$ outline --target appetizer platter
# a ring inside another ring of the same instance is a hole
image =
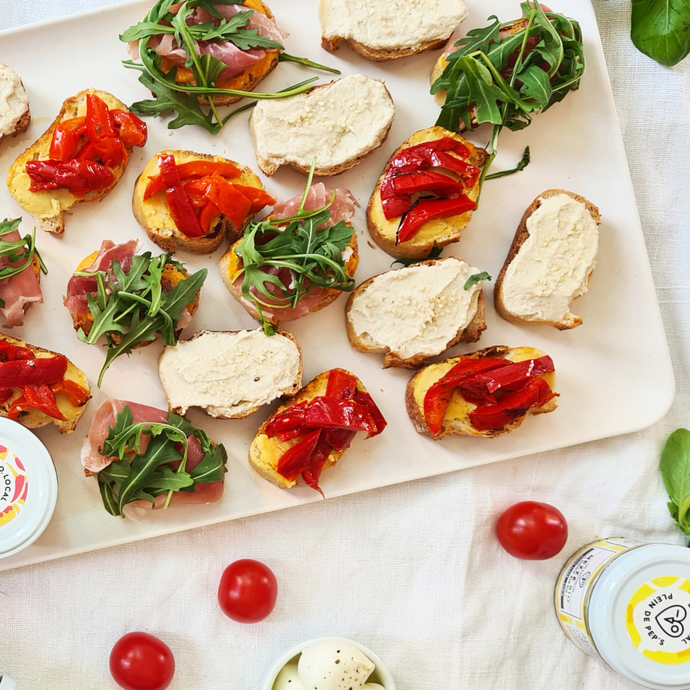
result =
[[[19,72],[31,103],[31,126],[0,142],[0,166],[11,187],[0,185],[0,220],[22,217],[21,234],[37,226],[35,243],[48,273],[39,277],[43,300],[17,321],[4,361],[24,373],[43,356],[66,362],[76,374],[32,381],[6,393],[3,416],[18,417],[25,405],[59,472],[59,496],[53,520],[35,544],[0,562],[4,569],[471,467],[644,429],[664,416],[674,396],[673,374],[593,10],[588,0],[570,0],[555,8],[581,25],[587,68],[578,88],[544,112],[518,113],[497,139],[488,123],[468,133],[461,124],[487,115],[478,109],[443,114],[430,89],[430,75],[441,76],[439,40],[427,42],[438,51],[364,46],[356,32],[321,31],[317,0],[246,1],[285,32],[265,37],[241,76],[213,78],[226,89],[255,88],[257,92],[304,91],[304,81],[318,76],[317,88],[343,78],[347,88],[318,88],[289,100],[262,100],[220,125],[214,107],[202,127],[138,112],[148,132],[128,110],[161,86],[122,63],[132,57],[118,36],[150,15],[152,3],[137,1],[0,34],[2,60]],[[420,295],[448,274],[462,287],[433,317],[447,329],[428,347],[412,347],[395,333],[430,305]],[[567,231],[534,259],[550,214],[575,214],[590,251],[572,268]],[[471,1],[455,39],[500,17],[503,23],[520,16],[520,3],[494,0],[488,6]],[[556,274],[569,278],[556,306],[534,308],[525,284],[547,282]],[[56,177],[86,166],[94,186],[50,197]],[[291,251],[319,260],[280,283],[287,235]],[[176,82],[197,89],[209,74],[183,59],[175,68]],[[284,41],[286,51],[341,71],[339,76],[275,57],[275,38]],[[339,126],[344,134],[368,128],[346,155],[328,148]],[[225,394],[214,381],[243,365],[242,394]],[[132,481],[131,471],[156,453],[162,457],[146,485]],[[197,39],[237,21],[236,8],[225,19],[185,29]],[[300,129],[295,102],[320,113],[313,133]],[[494,172],[510,169],[522,159],[519,173],[490,180],[478,175],[488,156]],[[148,51],[140,30],[131,34],[156,70],[162,63]],[[45,386],[52,386],[45,408],[28,405]],[[381,306],[394,291],[409,295],[388,311]],[[504,33],[518,32],[527,20],[516,20]],[[69,425],[49,423],[68,410]],[[227,97],[220,118],[235,107]],[[535,265],[552,267],[535,278]],[[502,290],[494,307],[493,284]]]

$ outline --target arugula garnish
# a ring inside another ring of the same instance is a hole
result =
[[[223,444],[215,445],[201,429],[193,427],[188,420],[173,413],[169,413],[167,423],[155,423],[145,422],[134,424],[131,409],[127,405],[118,415],[99,452],[108,457],[118,457],[116,461],[98,473],[99,486],[104,506],[111,515],[124,517],[123,508],[132,501],[145,500],[154,505],[157,497],[168,494],[163,509],[167,508],[174,493],[179,491],[194,492],[198,484],[222,480],[226,469],[227,454]],[[190,435],[198,440],[205,455],[201,462],[191,472],[186,469]],[[141,452],[143,435],[150,437],[146,450]],[[174,462],[180,462],[176,470],[171,465]]]
[[[24,260],[22,264],[18,266],[3,265],[0,269],[0,280],[5,280],[17,275],[31,266],[34,256],[38,259],[42,273],[47,274],[47,269],[35,245],[35,226],[31,233],[18,240],[10,241],[4,240],[0,242],[0,258],[4,258],[7,263],[15,263]],[[16,219],[0,221],[0,238],[17,230],[22,221],[21,217]],[[4,301],[1,307],[5,306]]]
[[[98,381],[99,388],[104,374],[115,359],[124,354],[130,354],[137,345],[154,341],[159,333],[165,345],[175,345],[177,341],[175,330],[185,307],[194,302],[207,276],[207,269],[203,269],[180,281],[168,292],[162,285],[166,271],[177,270],[184,271],[183,265],[171,259],[167,253],[153,258],[149,252],[132,257],[132,264],[128,272],[124,272],[117,261],[113,261],[112,271],[78,272],[74,275],[97,278],[97,295],[87,294],[88,307],[93,320],[88,336],[81,327],[77,333],[79,339],[89,344],[95,344],[102,335],[106,338],[108,350]]]
[[[295,62],[314,68],[336,73],[340,71],[284,53],[282,44],[259,34],[257,30],[245,28],[255,10],[249,9],[239,12],[229,20],[222,18],[214,6],[215,0],[184,0],[179,6],[176,13],[170,12],[175,0],[158,0],[149,11],[143,21],[127,29],[119,38],[124,42],[138,41],[141,63],[129,60],[122,63],[125,67],[142,71],[138,80],[156,96],[155,100],[137,101],[130,108],[140,114],[159,115],[166,111],[176,112],[177,116],[168,124],[168,128],[175,129],[191,123],[200,126],[215,135],[237,110],[222,118],[213,99],[220,96],[251,97],[255,99],[272,99],[289,97],[309,90],[316,77],[274,93],[261,93],[216,87],[216,80],[227,65],[210,54],[199,54],[198,46],[199,41],[212,41],[231,42],[241,50],[260,48],[279,52],[279,60]],[[175,82],[177,67],[164,72],[162,57],[148,45],[150,38],[165,34],[172,34],[177,45],[184,49],[186,58],[185,65],[194,74],[194,85]],[[188,24],[187,20],[197,7],[207,11],[220,22],[209,21],[198,24]],[[243,0],[219,0],[223,4],[242,4]],[[205,99],[209,106],[208,112],[200,106],[199,99]]]
[[[464,285],[464,290],[468,290],[477,284],[481,281],[487,280],[491,281],[492,279],[491,275],[485,271],[476,274],[470,275],[466,281]]]
[[[333,289],[346,292],[354,290],[354,279],[346,272],[343,254],[349,245],[355,229],[342,220],[329,227],[321,227],[331,220],[330,204],[334,201],[335,195],[325,207],[310,211],[303,210],[313,176],[314,166],[313,162],[297,214],[289,218],[251,222],[245,230],[244,236],[235,251],[244,265],[238,276],[242,276],[242,296],[254,304],[267,334],[272,335],[276,332],[271,324],[264,318],[262,308],[278,309],[283,308],[293,308],[314,288]],[[287,287],[277,274],[265,272],[269,268],[290,270],[291,283]],[[274,304],[277,299],[283,304]]]
[[[533,114],[545,111],[578,87],[585,70],[585,62],[580,25],[574,20],[555,13],[545,13],[539,3],[523,2],[521,6],[524,15],[523,19],[502,24],[495,15],[488,18],[493,21],[488,27],[472,30],[455,44],[459,49],[448,56],[446,68],[431,87],[431,92],[447,91],[446,100],[436,124],[456,132],[486,123],[492,123],[491,152],[482,172],[481,185],[496,155],[499,134],[503,127],[516,131],[529,126]],[[524,156],[521,164],[506,174],[524,169],[530,159]]]

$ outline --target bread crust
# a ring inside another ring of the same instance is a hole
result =
[[[260,427],[251,443],[249,451],[249,464],[257,473],[270,482],[284,488],[291,488],[297,484],[297,479],[289,480],[277,473],[277,464],[279,457],[269,457],[262,447],[271,449],[271,455],[277,455],[280,451],[279,441],[275,439],[269,439],[265,432],[268,425],[276,416],[288,408],[303,401],[307,401],[325,393],[327,386],[329,374],[333,369],[320,374],[307,384],[293,397],[288,400],[275,411]],[[323,469],[334,466],[343,455],[345,450],[341,451],[331,450]],[[357,391],[367,392],[365,388],[359,379],[357,379]],[[334,370],[342,371],[352,376],[351,372],[339,368]]]
[[[395,258],[404,258],[425,259],[435,247],[441,248],[459,240],[462,232],[471,219],[472,211],[467,212],[444,219],[435,219],[425,224],[417,235],[409,240],[400,244],[396,244],[396,235],[399,219],[387,220],[383,212],[380,190],[394,157],[411,146],[448,137],[459,141],[470,150],[470,156],[465,160],[474,166],[481,167],[487,158],[486,151],[475,146],[457,134],[438,126],[434,126],[417,132],[405,141],[392,155],[381,174],[367,206],[367,221],[369,232],[376,243],[387,253]],[[479,194],[478,182],[466,195],[475,202]],[[431,224],[438,230],[426,237],[423,229]]]
[[[65,189],[30,192],[31,181],[25,171],[25,165],[29,160],[48,159],[54,129],[63,121],[77,116],[80,106],[85,106],[87,94],[93,94],[102,99],[111,109],[116,108],[129,112],[127,106],[111,94],[105,91],[89,88],[64,101],[59,113],[47,131],[18,157],[10,167],[7,174],[7,182],[10,193],[25,211],[32,215],[39,226],[45,231],[63,235],[65,226],[64,213],[75,205],[100,201],[114,188],[124,173],[133,149],[126,147],[127,156],[118,166],[110,169],[114,177],[113,183],[104,189],[87,192],[82,199]],[[32,199],[39,198],[39,195],[58,204],[57,210],[53,204],[50,214],[35,214],[30,206],[25,203],[24,198]],[[58,199],[67,205],[63,209]]]
[[[354,51],[367,59],[378,62],[385,62],[418,54],[430,50],[436,50],[441,48],[445,45],[447,38],[426,41],[416,46],[402,48],[395,50],[377,49],[368,47],[362,43],[350,38],[344,38],[339,36],[329,37],[322,36],[321,43],[322,47],[328,52],[333,53],[340,48],[342,41],[346,41]]]
[[[39,410],[33,409],[18,413],[17,421],[28,429],[35,429],[53,423],[61,434],[70,433],[75,429],[78,422],[85,412],[90,396],[87,400],[81,407],[76,407],[64,396],[56,396],[59,408],[66,420],[62,421],[49,416]],[[43,354],[54,356],[61,354],[28,343],[0,332],[0,340],[11,344],[15,346],[27,348],[36,355]],[[68,363],[65,378],[74,381],[90,394],[90,386],[86,375],[80,370],[68,359]],[[15,388],[11,397],[0,405],[0,417],[7,417],[12,404],[22,395],[21,388]]]
[[[160,155],[174,155],[177,161],[181,158],[229,163],[241,169],[241,177],[234,178],[237,183],[265,190],[258,176],[248,167],[220,156],[181,150],[166,150],[158,153],[150,159],[139,176],[134,186],[132,201],[133,214],[146,233],[150,240],[169,253],[174,253],[180,249],[197,254],[213,253],[226,239],[233,243],[242,238],[244,229],[251,219],[248,215],[242,226],[238,228],[223,214],[212,221],[208,234],[199,238],[189,238],[177,228],[165,204],[154,201],[156,195],[144,201],[144,194],[149,181],[149,173],[158,170],[157,161]],[[158,220],[155,224],[149,216],[155,209]],[[161,199],[165,192],[160,192]]]
[[[295,345],[299,353],[299,371],[291,388],[279,397],[282,399],[296,395],[301,387],[303,372],[303,359],[301,347],[295,337],[289,332],[279,328],[276,331],[276,335],[280,335],[292,341]],[[240,419],[245,418],[257,412],[264,405],[257,405],[243,413],[239,413],[230,415],[212,414],[207,407],[199,407],[206,415],[219,419]],[[163,383],[164,389],[168,403],[168,409],[172,412],[183,417],[187,410],[183,411],[181,407],[173,407],[167,389]],[[180,342],[189,342],[209,333],[218,333],[218,331],[212,331],[204,330],[196,333],[188,339]],[[242,331],[221,331],[221,333],[236,334]],[[161,363],[167,347],[161,354],[158,361]]]
[[[444,419],[440,433],[436,435],[432,434],[425,419],[423,406],[424,396],[430,387],[437,380],[448,370],[462,359],[479,359],[489,357],[508,357],[518,349],[505,346],[494,346],[429,365],[415,374],[407,385],[405,395],[405,402],[408,415],[416,431],[420,434],[435,440],[439,440],[449,435],[472,436],[486,438],[494,438],[514,430],[520,426],[528,416],[548,413],[554,411],[558,405],[556,396],[539,408],[531,408],[527,413],[508,424],[498,429],[481,431],[474,428],[466,414],[462,418]],[[426,371],[445,369],[427,386],[423,387],[421,380]],[[553,391],[555,384],[555,377],[553,373],[540,377],[546,379]],[[534,351],[533,358],[546,354],[535,348],[529,348]],[[463,398],[457,391],[454,395]],[[472,410],[477,406],[471,405]]]
[[[577,316],[565,323],[545,320],[525,319],[507,310],[503,300],[503,281],[509,266],[518,254],[523,245],[530,236],[527,227],[527,222],[530,217],[541,205],[541,199],[564,194],[585,205],[588,211],[597,224],[600,224],[601,216],[598,208],[585,198],[572,192],[560,189],[550,189],[537,196],[524,213],[518,226],[506,259],[496,281],[494,291],[494,304],[497,311],[502,318],[512,323],[520,325],[548,325],[560,330],[569,330],[582,324],[582,318]],[[587,278],[587,288],[591,282],[592,270]]]
[[[479,293],[476,312],[467,327],[460,327],[456,334],[440,352],[430,355],[419,354],[409,358],[402,358],[387,347],[377,347],[367,342],[356,333],[349,316],[355,297],[365,291],[370,284],[378,277],[385,274],[378,274],[361,283],[349,296],[345,312],[345,318],[347,333],[351,346],[361,352],[384,353],[383,368],[396,368],[417,369],[426,364],[433,358],[457,344],[477,342],[486,328],[483,291]],[[415,265],[434,265],[450,259],[429,259]]]
[[[27,109],[17,122],[15,126],[13,131],[9,134],[5,135],[0,135],[0,144],[5,139],[11,137],[15,137],[19,134],[25,132],[28,128],[31,122],[31,118],[30,107],[27,107]]]

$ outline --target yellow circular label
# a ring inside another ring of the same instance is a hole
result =
[[[674,665],[690,662],[690,580],[674,576],[656,578],[639,587],[630,600],[626,613],[626,628],[633,645],[642,655],[655,662],[667,665]]]
[[[5,447],[0,444],[0,527],[10,522],[19,514],[25,503],[28,491],[28,478],[21,460],[13,453]]]

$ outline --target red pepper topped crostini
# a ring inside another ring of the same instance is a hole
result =
[[[318,483],[323,469],[335,465],[359,431],[367,431],[367,439],[380,434],[388,424],[373,399],[354,375],[342,369],[333,369],[319,375],[276,412],[259,430],[250,447],[250,464],[265,478],[285,488],[294,487],[300,474],[307,485],[324,495]]]

